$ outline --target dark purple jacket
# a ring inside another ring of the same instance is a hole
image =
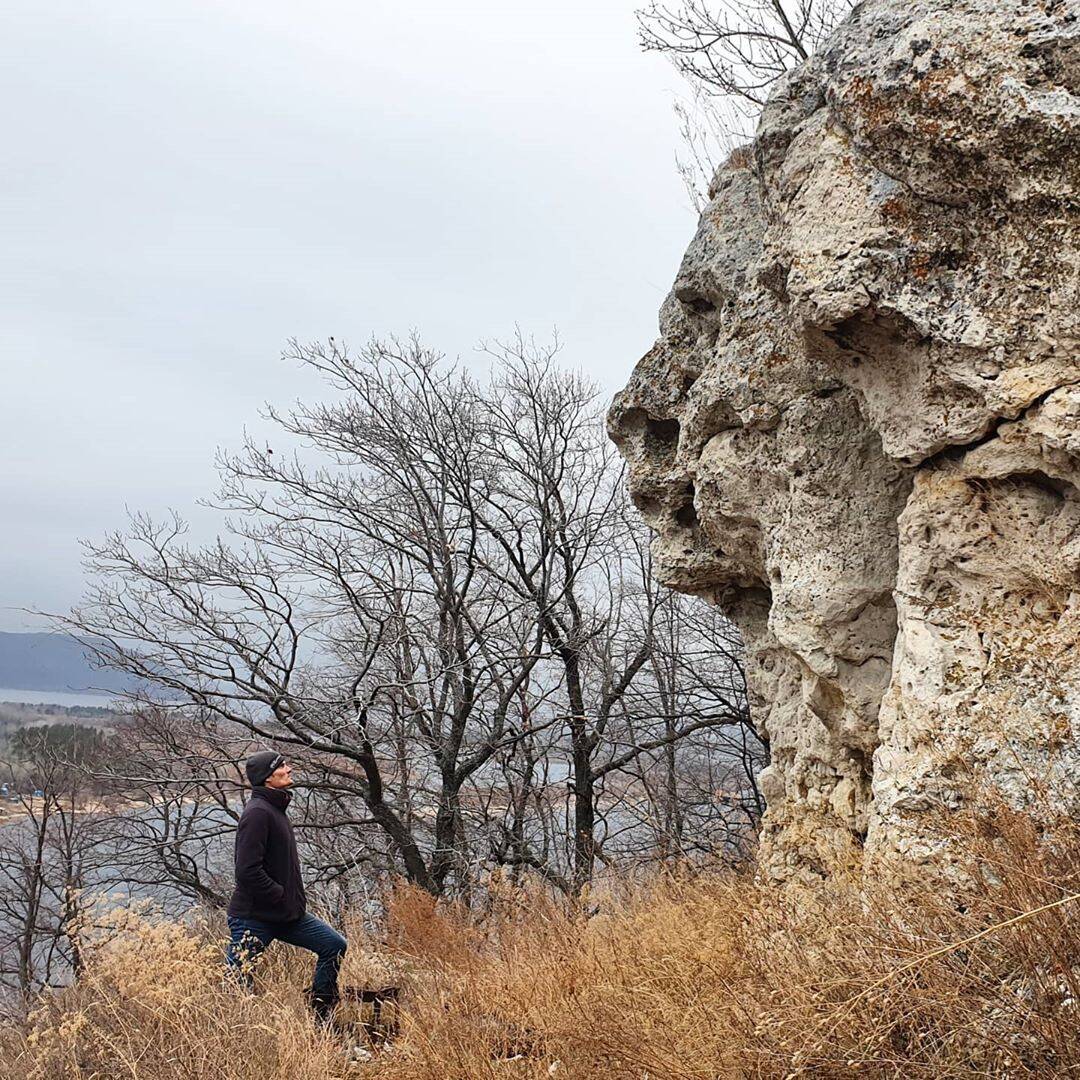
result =
[[[228,908],[228,915],[276,923],[293,921],[305,915],[306,901],[293,829],[285,811],[292,799],[289,791],[258,786],[252,789],[252,794],[239,819],[235,842],[235,889]]]

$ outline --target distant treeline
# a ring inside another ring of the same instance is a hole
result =
[[[116,712],[106,707],[78,705],[68,706],[49,704],[35,704],[0,701],[0,728],[62,723],[82,723],[89,726],[105,727],[113,725],[118,717]]]

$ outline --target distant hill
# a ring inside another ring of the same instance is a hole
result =
[[[82,644],[67,635],[51,633],[20,633],[0,632],[0,687],[32,691],[55,691],[77,693],[98,690],[113,693],[124,691],[133,685],[132,680],[121,673],[106,669],[96,670],[87,661]]]

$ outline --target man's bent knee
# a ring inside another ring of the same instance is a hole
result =
[[[323,951],[325,955],[343,957],[347,950],[347,939],[337,931],[331,930],[331,935],[328,939]]]

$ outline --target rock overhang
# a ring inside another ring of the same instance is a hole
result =
[[[1077,298],[1078,47],[1075,5],[868,1],[855,10],[821,51],[780,85],[764,111],[755,141],[722,166],[661,315],[661,335],[610,408],[609,430],[627,460],[633,498],[654,531],[659,576],[671,587],[708,596],[730,614],[743,631],[754,718],[771,743],[762,865],[778,877],[818,877],[873,856],[925,850],[920,831],[927,806],[948,804],[954,757],[997,762],[984,775],[1019,798],[1016,770],[985,750],[995,737],[993,710],[1035,701],[1027,648],[1066,659],[1056,677],[1069,717],[1077,713],[1075,647],[1080,590]],[[1073,737],[1043,737],[1048,719],[1036,709],[1025,739],[1002,738],[1028,765],[1066,774],[1078,761]]]

